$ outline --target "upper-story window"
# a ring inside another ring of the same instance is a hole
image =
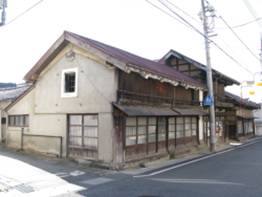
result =
[[[74,68],[70,69],[66,69],[62,71],[62,75],[61,90],[61,96],[64,97],[75,97],[77,96],[78,82],[78,70],[77,68]]]

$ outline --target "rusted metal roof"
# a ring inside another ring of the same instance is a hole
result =
[[[165,64],[165,60],[169,58],[171,56],[173,56],[181,60],[183,60],[193,65],[202,70],[206,71],[207,66],[192,59],[172,49],[167,53],[167,54],[158,61],[159,62],[163,64]],[[214,76],[224,80],[227,81],[227,85],[234,85],[232,84],[240,85],[240,84],[237,80],[230,78],[232,77],[227,76],[224,74],[214,69],[212,69],[212,73]]]
[[[153,75],[157,75],[164,83],[167,79],[186,87],[203,89],[207,87],[200,82],[180,72],[173,69],[168,66],[161,63],[150,60],[128,52],[118,48],[114,47],[108,45],[85,37],[69,32],[65,31],[63,35],[56,41],[44,55],[29,72],[28,72],[24,78],[27,81],[34,81],[41,72],[47,65],[56,54],[68,43],[72,43],[83,49],[87,50],[93,49],[108,56],[124,63],[126,67],[132,70],[137,69],[149,74],[148,76]]]
[[[225,92],[225,96],[235,103],[235,104],[240,106],[241,104],[244,108],[245,107],[253,109],[260,109],[260,104],[254,102],[247,99],[244,99],[238,96],[228,92]]]
[[[118,104],[114,103],[113,105],[118,109],[124,113],[128,116],[195,116],[206,115],[208,114],[205,110],[200,107],[188,108],[183,108],[177,107],[173,108],[160,106],[154,106],[138,105],[134,105]]]
[[[179,115],[179,114],[168,107],[154,106],[136,105],[130,105],[114,104],[116,103],[112,104],[118,109],[128,116],[175,116]]]
[[[208,115],[208,112],[200,107],[188,108],[184,108],[176,107],[172,109],[177,112],[178,112],[178,114],[185,116],[191,116],[189,115],[195,116],[204,115]]]

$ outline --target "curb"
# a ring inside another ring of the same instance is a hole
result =
[[[152,176],[158,174],[177,168],[193,163],[206,159],[222,154],[228,152],[246,147],[259,142],[262,140],[262,137],[256,137],[240,145],[234,146],[229,147],[221,150],[210,153],[206,153],[195,156],[191,158],[176,162],[175,162],[172,164],[165,165],[161,167],[153,169],[149,169],[142,172],[143,173],[138,173],[133,176],[135,178],[139,178]]]

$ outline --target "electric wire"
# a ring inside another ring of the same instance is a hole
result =
[[[262,17],[259,17],[255,19],[244,23],[237,25],[231,27],[233,28],[239,28],[253,23],[258,21],[262,20]]]
[[[22,12],[16,16],[15,17],[5,24],[6,25],[8,25],[12,23],[17,20],[24,15],[37,6],[45,0],[40,0],[34,4],[26,9],[26,10]]]
[[[255,10],[251,4],[248,0],[243,0],[244,3],[247,8],[252,16],[253,16],[254,19],[259,18],[256,16],[258,16]],[[256,22],[261,29],[262,27],[262,23],[258,22],[260,20],[256,20]]]
[[[165,1],[174,7],[178,10],[182,12],[183,14],[187,16],[191,19],[198,23],[198,24],[202,24],[201,21],[200,21],[191,15],[187,12],[183,10],[183,9],[176,5],[172,2],[169,0],[167,0]]]
[[[173,15],[169,13],[163,9],[149,1],[150,0],[145,0],[148,4],[149,2],[149,4],[162,12],[167,15],[181,23],[185,25],[185,26],[189,26],[186,24],[182,21],[177,18]]]
[[[158,1],[171,12],[177,16],[182,22],[183,20],[183,25],[184,23],[195,31],[206,39],[210,42],[214,44],[214,46],[215,46],[229,58],[243,69],[247,72],[253,75],[253,73],[252,71],[248,69],[244,66],[232,56],[221,47],[215,42],[208,37],[206,36],[199,30],[184,18],[168,6],[163,2],[163,1],[159,0]],[[151,5],[154,3],[150,2]],[[145,1],[148,2],[148,0]]]
[[[219,16],[219,17],[227,27],[239,41],[249,52],[253,57],[259,61],[261,60],[257,57],[257,56],[247,45],[239,36],[232,28],[222,16]]]

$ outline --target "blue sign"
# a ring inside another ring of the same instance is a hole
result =
[[[205,97],[203,103],[203,105],[209,107],[213,104],[213,100],[211,96],[209,95]]]

